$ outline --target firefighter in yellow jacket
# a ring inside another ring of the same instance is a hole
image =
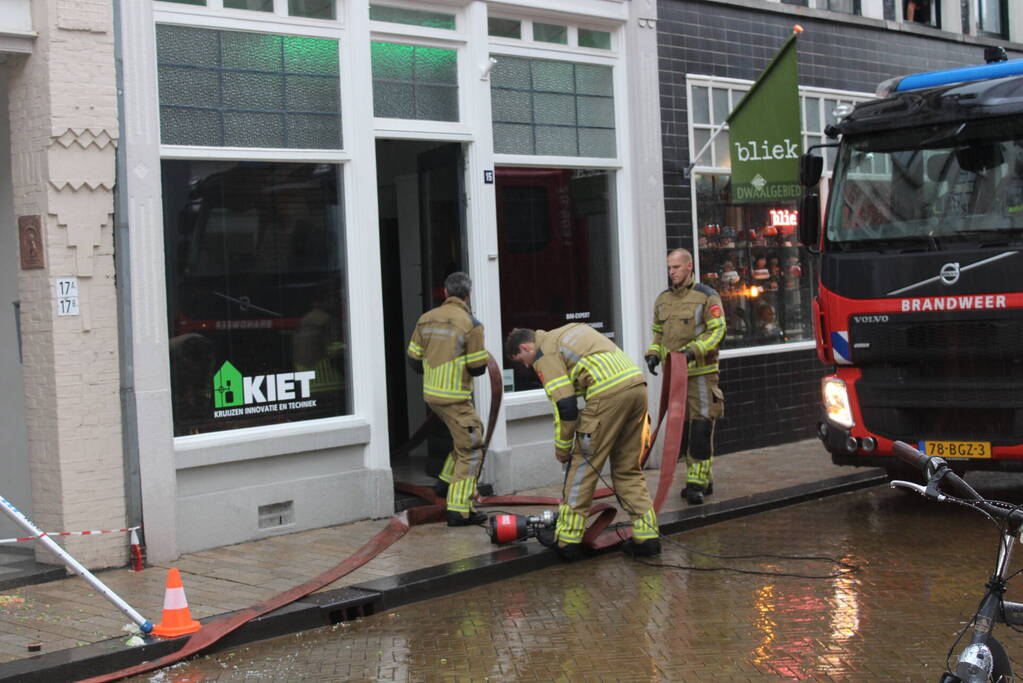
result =
[[[695,281],[691,254],[682,248],[668,253],[667,264],[671,287],[660,294],[655,301],[652,329],[653,340],[644,357],[652,374],[656,374],[655,368],[672,351],[684,352],[688,360],[687,424],[688,446],[686,454],[687,478],[682,494],[689,504],[703,504],[704,493],[712,493],[712,466],[714,451],[714,428],[716,420],[723,415],[724,401],[720,388],[718,358],[719,346],[725,334],[726,325],[721,299],[713,289]]]
[[[420,317],[407,349],[409,360],[415,370],[424,375],[423,396],[429,407],[448,427],[453,441],[453,449],[447,457],[440,475],[442,484],[434,489],[447,497],[447,522],[450,527],[485,523],[486,515],[471,509],[483,456],[483,427],[472,403],[471,378],[486,372],[488,354],[484,347],[483,325],[472,314],[467,304],[471,291],[471,279],[463,272],[454,272],[444,282],[446,301]]]
[[[533,368],[553,405],[555,428],[554,444],[557,461],[567,464],[557,523],[552,537],[539,539],[553,544],[563,559],[571,561],[579,556],[586,520],[599,474],[606,461],[610,458],[613,487],[632,522],[632,537],[623,548],[634,555],[653,555],[661,552],[658,525],[640,463],[647,417],[646,383],[639,368],[607,337],[585,324],[573,323],[549,331],[515,328],[506,339],[506,352],[511,360]],[[585,407],[579,412],[576,396],[584,397]]]

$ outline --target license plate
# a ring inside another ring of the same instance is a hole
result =
[[[947,458],[991,458],[991,446],[989,442],[943,441],[924,441],[924,451],[926,455]]]

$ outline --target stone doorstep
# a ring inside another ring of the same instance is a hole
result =
[[[447,595],[559,564],[560,560],[553,551],[534,543],[522,543],[498,548],[490,553],[370,581],[361,584],[313,594],[245,624],[206,651],[213,652],[257,641],[350,620],[407,604]],[[79,679],[111,672],[170,654],[183,645],[188,636],[169,640],[156,640],[134,648],[124,647],[126,636],[0,664],[0,683],[28,683]],[[881,470],[867,470],[856,473],[666,513],[659,520],[664,533],[671,534],[814,499],[883,484],[888,480]],[[206,623],[227,615],[222,614],[200,620]],[[617,548],[608,548],[598,553],[616,552]]]

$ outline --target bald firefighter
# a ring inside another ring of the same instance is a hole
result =
[[[684,352],[688,360],[687,425],[688,446],[685,456],[687,469],[686,484],[681,493],[689,504],[703,504],[705,493],[712,493],[712,466],[714,451],[714,428],[716,420],[723,415],[724,401],[719,385],[718,348],[725,334],[726,324],[720,297],[713,289],[695,281],[691,254],[683,248],[668,253],[667,264],[671,287],[660,294],[655,301],[652,329],[654,338],[644,357],[651,372],[656,375],[656,368],[671,351]]]
[[[632,521],[632,537],[623,548],[634,555],[655,555],[661,551],[657,521],[640,463],[647,417],[646,383],[639,368],[607,337],[585,324],[574,323],[548,331],[516,328],[507,336],[506,351],[510,359],[534,370],[553,405],[555,428],[554,444],[556,460],[567,464],[558,519],[553,535],[544,540],[553,544],[563,559],[570,561],[579,558],[586,519],[600,471],[610,458],[612,481],[616,494]],[[584,397],[585,407],[579,412],[577,396]]]
[[[483,456],[483,427],[472,403],[471,378],[486,372],[488,355],[484,347],[483,325],[473,316],[468,306],[472,282],[465,272],[455,272],[447,277],[444,284],[445,303],[420,316],[407,349],[407,354],[414,370],[423,375],[423,397],[430,409],[445,423],[452,437],[453,449],[447,457],[435,490],[441,495],[447,495],[447,526],[463,526],[484,523],[487,518],[484,513],[473,511],[472,504]]]

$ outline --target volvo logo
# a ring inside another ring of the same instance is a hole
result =
[[[889,322],[889,315],[857,315],[852,317],[855,323],[867,324],[865,323],[885,323]]]
[[[960,266],[958,262],[951,262],[943,265],[939,273],[941,282],[946,285],[951,285],[956,283],[960,276]]]

